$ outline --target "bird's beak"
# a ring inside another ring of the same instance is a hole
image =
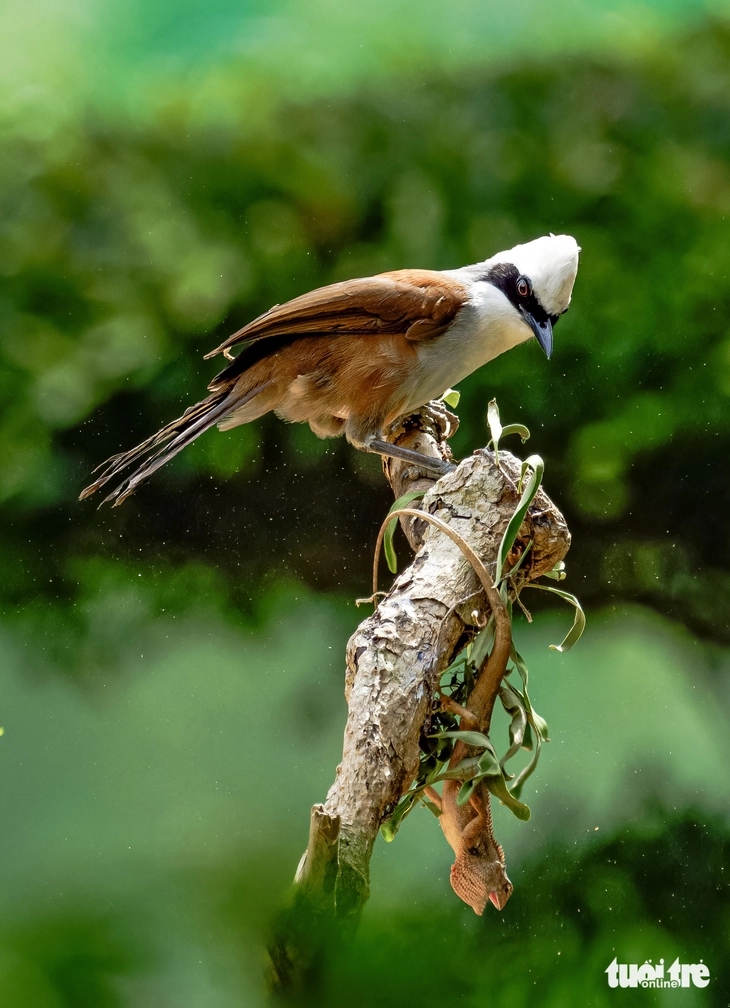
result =
[[[544,351],[548,360],[551,357],[553,345],[553,337],[552,324],[550,318],[545,318],[544,321],[536,319],[528,310],[522,309],[523,318],[532,330],[538,342]]]

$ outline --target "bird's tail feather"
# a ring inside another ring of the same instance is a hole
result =
[[[101,503],[112,501],[116,507],[129,497],[143,481],[199,436],[233,411],[244,405],[270,385],[268,381],[243,394],[229,389],[214,392],[204,400],[187,409],[183,415],[170,423],[144,442],[129,451],[113,456],[93,471],[103,470],[98,478],[81,492],[79,499],[86,499],[128,467],[149,455],[146,459],[113,490]]]

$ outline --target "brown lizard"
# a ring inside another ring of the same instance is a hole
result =
[[[445,836],[456,856],[450,875],[451,884],[456,894],[480,916],[489,900],[501,911],[512,893],[513,887],[506,873],[504,853],[494,837],[488,787],[483,781],[476,787],[468,803],[460,806],[455,802],[462,782],[457,780],[445,780],[440,794],[432,787],[426,788],[426,793],[440,811],[439,819]],[[495,638],[492,650],[467,701],[468,709],[441,694],[441,704],[460,716],[460,729],[488,732],[493,707],[509,658],[511,646],[511,623],[505,606],[496,588],[490,585],[487,594],[495,620]],[[453,770],[473,749],[459,739],[449,762],[449,769]]]
[[[514,889],[506,873],[503,850],[494,837],[488,791],[483,783],[479,784],[469,802],[461,806],[456,804],[456,797],[461,785],[460,781],[446,780],[441,795],[431,787],[426,789],[429,797],[441,811],[439,819],[445,836],[456,856],[450,872],[450,881],[455,893],[480,916],[490,900],[498,910],[502,910]]]

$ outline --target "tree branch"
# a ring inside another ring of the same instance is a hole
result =
[[[339,921],[355,924],[369,893],[369,862],[379,827],[411,784],[419,766],[419,737],[429,717],[440,674],[456,651],[492,611],[499,630],[507,615],[493,583],[499,546],[506,527],[517,506],[521,462],[503,448],[497,467],[493,454],[482,448],[438,481],[400,460],[386,459],[383,466],[396,498],[417,488],[427,491],[419,508],[443,522],[474,551],[492,577],[489,585],[481,584],[473,566],[449,537],[411,514],[400,516],[404,531],[417,554],[373,612],[356,630],[347,646],[346,695],[349,709],[342,759],[324,805],[314,807],[308,848],[301,862],[296,881],[297,901],[305,899]],[[544,574],[566,555],[571,540],[564,518],[544,492],[539,489],[513,548],[520,551],[533,542],[519,573],[523,584]],[[456,429],[457,419],[439,404],[432,404],[399,422],[387,439],[435,457],[450,458],[445,439]],[[473,697],[478,708],[470,713],[487,725],[509,652],[509,627],[496,635],[496,644],[485,670],[488,680]]]

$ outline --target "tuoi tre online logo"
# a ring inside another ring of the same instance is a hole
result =
[[[634,988],[669,988],[706,987],[710,981],[710,970],[701,960],[699,964],[680,964],[678,957],[665,971],[664,958],[655,965],[648,959],[641,967],[634,964],[618,964],[616,957],[606,970],[609,987]]]

